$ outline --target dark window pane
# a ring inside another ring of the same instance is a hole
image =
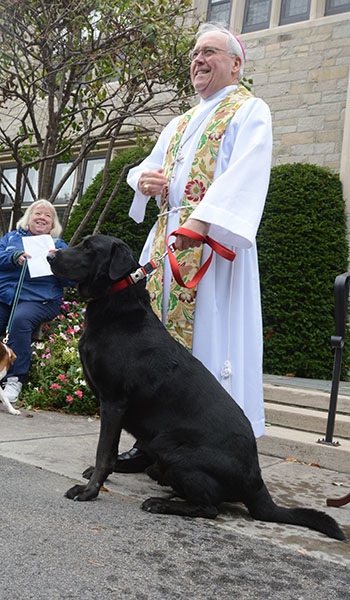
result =
[[[231,0],[227,1],[228,0],[209,0],[208,7],[207,21],[215,22],[219,22],[227,26],[228,26],[230,22],[231,4]]]
[[[34,194],[37,195],[38,187],[38,171],[33,168],[30,168],[27,173],[27,176]],[[23,203],[28,204],[30,204],[34,199],[31,191],[30,188],[26,182],[25,185],[23,197]]]
[[[310,0],[282,0],[280,20],[280,24],[282,24],[306,20],[309,18],[310,8]]]
[[[6,167],[2,169],[0,189],[1,198],[5,205],[10,205],[14,197],[16,182],[17,169],[14,167],[6,168]]]
[[[326,9],[325,14],[327,15],[350,11],[350,1],[348,0],[327,0],[326,3]]]
[[[244,17],[243,26],[243,32],[252,31],[267,28],[269,27],[270,16],[271,6],[271,0],[246,0]]]

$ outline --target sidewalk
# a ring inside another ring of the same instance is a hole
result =
[[[99,430],[99,420],[90,418],[43,411],[23,411],[20,416],[9,415],[0,407],[0,455],[56,473],[78,482],[82,482],[81,471],[94,462]],[[260,453],[260,463],[265,481],[271,494],[277,503],[287,506],[298,505],[317,509],[326,512],[335,518],[343,529],[348,538],[350,538],[350,504],[340,508],[330,508],[326,506],[326,497],[342,497],[350,491],[349,474],[325,469],[295,461],[292,456],[286,456],[285,460]],[[303,528],[253,521],[241,505],[225,505],[224,510],[212,524],[213,527],[272,543],[282,547],[314,557],[350,566],[350,544],[331,540],[320,534]],[[129,501],[140,503],[146,498],[153,495],[162,495],[162,489],[144,474],[126,475],[112,474],[105,486],[114,494]],[[133,442],[132,437],[123,432],[120,447],[120,452],[129,449]],[[67,486],[62,491],[62,496],[71,483],[63,481]],[[61,503],[61,495],[56,501]]]

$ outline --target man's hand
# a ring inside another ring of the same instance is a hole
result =
[[[163,175],[163,169],[158,169],[158,170],[143,172],[140,177],[138,183],[138,187],[142,194],[149,196],[153,196],[157,195],[161,193],[164,187],[168,182],[167,178]]]
[[[190,218],[181,226],[185,228],[200,234],[205,238],[208,233],[210,224],[199,220]],[[177,250],[185,250],[189,248],[197,247],[201,246],[202,242],[183,235],[182,234],[178,234],[174,243],[174,245]]]

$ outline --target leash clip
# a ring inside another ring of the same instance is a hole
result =
[[[174,253],[176,249],[175,247],[175,243],[172,243],[168,245],[167,249],[164,253],[159,256],[155,257],[153,260],[157,261],[159,263],[168,255],[169,251],[169,250],[173,253]]]
[[[154,264],[154,268],[153,270],[157,269],[159,265],[169,253],[169,249],[173,254],[176,250],[175,245],[175,243],[170,243],[172,244],[169,244],[166,251],[162,254],[158,256],[154,257],[150,261],[151,264]]]

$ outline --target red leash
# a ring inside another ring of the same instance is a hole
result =
[[[183,227],[181,227],[169,234],[166,239],[166,246],[168,253],[169,260],[173,275],[177,283],[181,286],[190,289],[196,286],[205,274],[211,263],[214,251],[224,258],[232,262],[237,254],[208,236],[204,236],[198,233]],[[203,243],[207,243],[211,248],[211,253],[207,260],[201,266],[196,274],[191,281],[185,283],[181,276],[178,263],[173,251],[172,244],[169,245],[169,237],[180,234]]]

